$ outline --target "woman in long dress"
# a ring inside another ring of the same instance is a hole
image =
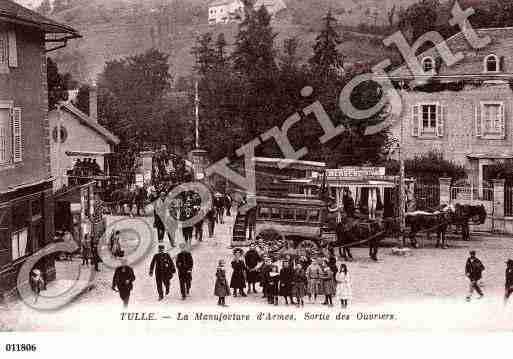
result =
[[[312,294],[314,298],[314,303],[316,300],[318,295],[322,294],[321,268],[319,264],[319,260],[317,261],[314,260],[310,265],[306,271],[306,275],[308,280],[308,293],[311,302],[311,298]]]
[[[246,287],[246,272],[247,268],[242,258],[242,250],[235,250],[234,255],[235,253],[235,259],[231,263],[233,270],[231,279],[230,283],[230,287],[233,289],[233,293],[234,297],[237,297],[237,290],[243,298],[247,296],[244,292],[244,288]]]
[[[347,268],[346,264],[341,264],[339,270],[336,275],[337,287],[336,293],[337,297],[341,304],[342,309],[346,309],[348,305],[348,301],[351,299],[352,293],[351,279]]]

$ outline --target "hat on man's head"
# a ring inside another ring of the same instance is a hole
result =
[[[513,259],[509,259],[505,262],[508,266],[512,266],[513,264]]]
[[[469,253],[471,254],[469,255],[475,255],[476,253],[476,251],[475,250],[471,250]]]
[[[158,249],[165,249],[165,246],[161,244],[159,244],[158,247]]]

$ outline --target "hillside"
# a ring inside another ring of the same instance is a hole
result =
[[[175,78],[189,74],[194,60],[190,52],[197,36],[208,31],[225,33],[228,43],[232,43],[237,30],[237,24],[211,26],[207,25],[207,5],[210,0],[65,0],[66,8],[51,12],[49,16],[73,26],[81,32],[85,38],[71,41],[65,49],[50,54],[58,61],[61,70],[71,72],[74,77],[82,81],[91,81],[102,69],[106,61],[142,52],[154,46],[170,55],[171,71]],[[355,27],[361,23],[374,24],[386,24],[388,11],[393,5],[406,7],[418,0],[284,0],[288,8],[280,13],[273,22],[273,26],[278,35],[276,43],[279,48],[285,38],[296,37],[301,41],[300,56],[304,61],[311,55],[311,49],[322,17],[330,7],[343,27]],[[377,37],[348,31],[341,31],[344,41],[341,47],[347,62],[366,61],[373,62],[391,55],[390,50],[385,48]],[[36,6],[39,0],[18,0]]]

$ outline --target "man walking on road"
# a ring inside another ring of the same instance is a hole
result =
[[[127,307],[129,303],[130,294],[133,288],[133,282],[135,281],[135,277],[133,269],[128,265],[126,259],[121,259],[121,266],[116,269],[114,275],[113,279],[112,288],[114,291],[118,291],[121,298],[125,307]]]
[[[511,259],[507,259],[509,260],[505,263],[507,264],[505,275],[505,292],[504,303],[507,304],[509,298],[513,292],[513,260]]]
[[[182,301],[186,299],[186,296],[190,294],[191,283],[192,279],[193,259],[191,253],[186,249],[186,245],[182,242],[180,245],[180,251],[176,258],[176,266],[178,270],[179,281],[180,285],[180,289],[182,297]]]
[[[166,290],[166,295],[170,294],[169,293],[170,287],[170,281],[176,271],[176,270],[171,257],[168,253],[164,252],[164,245],[158,245],[159,253],[155,254],[151,262],[149,275],[153,277],[154,270],[155,272],[156,284],[159,297],[159,301],[164,298],[162,285],[164,285]]]
[[[470,281],[469,293],[466,299],[470,301],[472,295],[475,289],[480,296],[479,298],[482,298],[484,294],[478,284],[478,282],[482,277],[482,273],[485,268],[481,261],[476,257],[476,253],[473,249],[470,253],[470,257],[467,260],[465,268],[465,272]]]

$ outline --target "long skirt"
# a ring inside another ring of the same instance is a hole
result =
[[[310,279],[308,282],[308,294],[311,295],[316,295],[323,294],[323,288],[322,281],[319,279]]]
[[[307,287],[305,283],[303,282],[296,282],[298,283],[294,283],[292,287],[292,295],[295,297],[299,297],[301,298],[306,296],[307,292]]]

